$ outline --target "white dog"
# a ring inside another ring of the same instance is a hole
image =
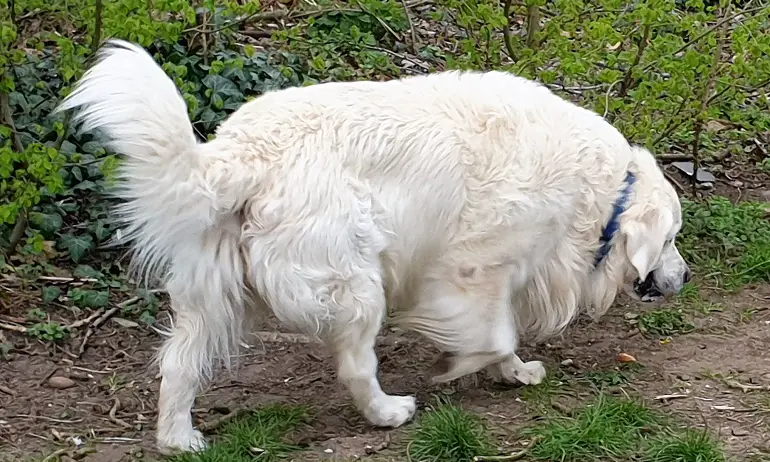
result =
[[[201,450],[207,442],[192,426],[191,409],[198,389],[218,359],[227,364],[247,322],[266,304],[284,324],[316,336],[332,349],[338,361],[338,378],[348,388],[359,410],[373,425],[398,427],[415,414],[415,398],[385,394],[378,381],[374,345],[388,306],[403,327],[422,333],[450,357],[449,370],[434,379],[444,382],[489,367],[504,378],[534,385],[546,376],[541,362],[523,362],[515,353],[522,336],[542,339],[562,331],[583,307],[596,317],[606,312],[621,289],[646,300],[679,292],[691,274],[673,242],[682,222],[679,199],[648,151],[632,145],[603,118],[561,99],[539,84],[502,72],[446,72],[385,82],[330,83],[271,92],[245,104],[218,128],[215,140],[197,143],[183,100],[172,82],[144,50],[127,42],[111,41],[60,109],[80,108],[76,116],[85,130],[102,129],[109,148],[126,156],[120,170],[119,215],[134,246],[137,269],[144,277],[163,277],[177,321],[160,354],[161,382],[157,436],[161,449]]]

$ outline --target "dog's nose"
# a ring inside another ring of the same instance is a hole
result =
[[[691,272],[690,268],[686,268],[685,272],[683,276],[683,284],[687,284],[691,280],[692,276],[692,272]]]

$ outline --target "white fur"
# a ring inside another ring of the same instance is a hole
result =
[[[584,306],[595,317],[605,313],[623,285],[651,270],[659,286],[673,293],[682,288],[686,266],[673,245],[663,248],[682,223],[678,200],[648,151],[629,145],[622,135],[602,118],[560,98],[538,84],[506,73],[447,72],[386,82],[331,83],[268,93],[244,105],[220,126],[213,142],[196,143],[183,101],[169,79],[142,48],[113,40],[61,109],[77,108],[85,129],[102,129],[112,150],[125,155],[118,196],[125,201],[118,211],[134,247],[136,267],[143,276],[163,276],[177,317],[172,333],[159,355],[162,377],[157,443],[165,449],[197,450],[206,446],[202,435],[193,429],[190,412],[198,387],[211,376],[213,360],[227,361],[241,336],[242,326],[266,304],[283,323],[321,338],[337,355],[339,380],[348,387],[358,408],[375,425],[399,427],[415,413],[415,398],[386,395],[379,386],[374,342],[389,306],[397,322],[428,337],[452,357],[450,368],[435,380],[450,380],[489,366],[508,379],[538,384],[546,374],[541,362],[523,363],[514,352],[522,337],[543,339],[561,332]],[[601,235],[629,170],[638,178],[611,252],[598,269],[593,266]]]

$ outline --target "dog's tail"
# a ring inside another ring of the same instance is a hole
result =
[[[81,124],[81,132],[97,129],[105,136],[104,144],[107,148],[124,156],[118,170],[115,194],[122,202],[116,213],[124,226],[117,240],[134,244],[134,269],[144,278],[156,275],[167,266],[181,237],[194,236],[214,227],[233,214],[248,192],[228,171],[237,169],[221,157],[225,147],[198,143],[188,116],[185,102],[172,81],[148,53],[136,45],[120,40],[110,40],[99,52],[97,63],[87,71],[72,93],[62,103],[56,111],[78,109],[72,120]]]

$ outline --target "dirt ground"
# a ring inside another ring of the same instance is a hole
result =
[[[633,355],[641,366],[626,383],[611,383],[610,392],[644,396],[649,404],[697,428],[707,427],[725,443],[728,453],[741,461],[770,461],[770,284],[747,288],[729,297],[709,296],[726,307],[723,311],[694,315],[695,331],[665,340],[640,334],[629,322],[629,313],[640,313],[655,307],[622,301],[597,324],[581,318],[561,337],[539,346],[522,346],[521,356],[526,360],[544,360],[555,385],[545,390],[547,407],[569,408],[590,397],[592,389],[583,378],[592,375],[611,378],[618,375],[617,353],[624,352]],[[2,332],[15,348],[5,360],[0,359],[0,460],[26,460],[47,455],[61,448],[72,447],[72,439],[97,444],[98,452],[81,459],[91,462],[124,462],[132,460],[159,460],[153,442],[155,411],[159,381],[152,359],[163,337],[155,331],[142,326],[125,327],[113,320],[106,322],[90,340],[80,360],[75,354],[83,339],[78,336],[58,347],[14,333]],[[276,336],[242,351],[239,368],[231,374],[220,372],[213,384],[200,394],[194,411],[196,423],[207,422],[237,409],[252,409],[274,401],[311,406],[312,422],[292,434],[291,439],[307,449],[294,460],[348,460],[360,457],[379,461],[404,460],[405,437],[410,427],[394,430],[373,429],[355,410],[344,389],[336,383],[332,359],[319,345],[290,341],[294,338]],[[521,387],[495,384],[482,374],[439,387],[430,384],[430,368],[439,353],[419,338],[385,329],[378,345],[383,389],[392,394],[416,393],[422,407],[441,393],[487,419],[502,449],[517,447],[517,430],[543,417],[545,410]],[[54,389],[49,385],[50,377],[65,377],[75,381],[69,389]],[[1,312],[0,320],[22,317],[28,308],[17,307],[18,312]],[[721,193],[735,197],[737,192],[728,188]],[[162,312],[157,318],[162,322],[168,317]],[[265,326],[265,330],[280,330],[273,326]]]

